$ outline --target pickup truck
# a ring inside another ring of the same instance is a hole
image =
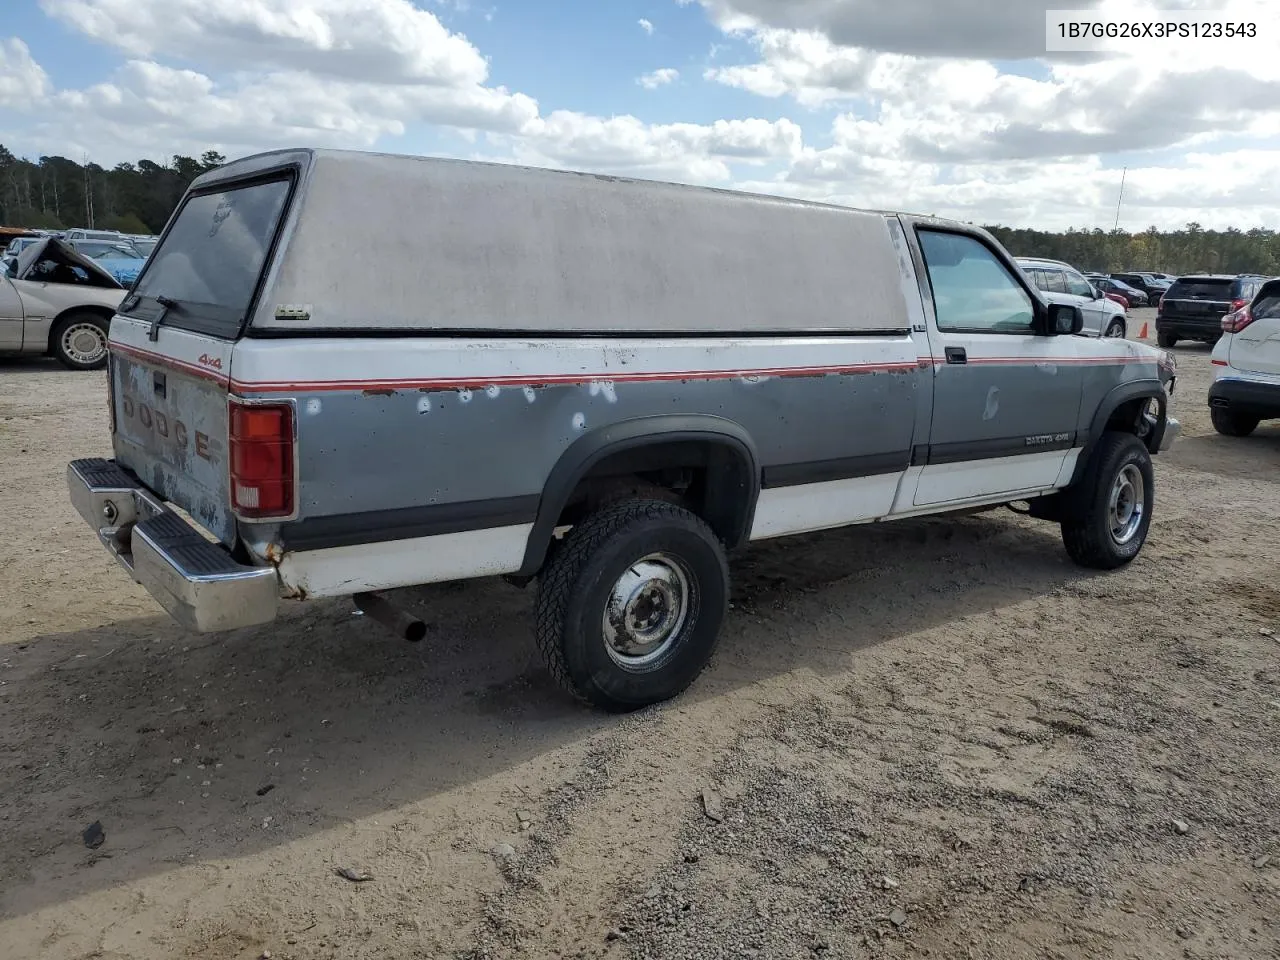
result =
[[[709,662],[726,614],[730,586],[726,553],[762,540],[849,525],[1025,502],[1031,516],[1059,524],[1068,555],[1087,568],[1115,569],[1133,560],[1147,538],[1154,502],[1153,460],[1180,432],[1169,408],[1176,374],[1171,354],[1121,338],[1084,338],[1077,306],[1048,303],[989,233],[961,223],[717,190],[494,164],[319,150],[285,150],[244,158],[203,175],[192,184],[110,326],[109,392],[114,459],[77,459],[67,468],[71,501],[104,546],[189,631],[215,632],[269,623],[284,601],[344,597],[411,638],[422,634],[381,592],[411,585],[490,576],[537,584],[534,634],[551,672],[571,693],[603,710],[627,711],[677,695]]]

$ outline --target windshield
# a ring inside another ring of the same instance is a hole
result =
[[[165,314],[165,323],[217,336],[237,337],[245,319],[290,194],[291,180],[284,178],[188,197],[161,243],[150,258],[125,307],[131,313],[144,307],[144,298],[153,302],[144,319],[151,319],[157,298],[166,298],[179,306]]]
[[[126,258],[133,259],[137,258],[135,250],[131,247],[116,242],[94,241],[73,241],[72,246],[79,253],[92,259],[115,258]]]
[[[154,250],[157,242],[153,240],[140,240],[134,242],[134,245],[143,258],[148,257]]]

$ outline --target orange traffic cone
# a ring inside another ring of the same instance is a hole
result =
[[[1148,339],[1148,324],[1145,320],[1138,335],[1138,339],[1143,340]]]

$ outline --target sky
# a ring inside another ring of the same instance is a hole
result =
[[[0,142],[20,156],[60,155],[105,165],[217,150],[231,158],[283,146],[313,145],[503,161],[684,182],[1040,229],[1113,227],[1125,168],[1119,223],[1124,228],[1280,227],[1280,5],[1271,0],[1162,0],[1157,9],[1191,11],[1204,21],[1257,24],[1253,37],[1229,41],[1116,41],[1094,54],[1046,52],[1046,6],[1161,20],[1151,4],[1102,0],[488,0],[1,0],[0,5]]]

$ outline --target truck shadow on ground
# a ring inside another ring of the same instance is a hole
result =
[[[553,686],[532,644],[528,618],[534,593],[489,580],[402,591],[395,598],[429,620],[428,638],[417,646],[394,638],[341,600],[298,606],[270,627],[214,637],[183,634],[164,616],[123,622],[0,648],[7,688],[0,700],[0,761],[6,854],[0,867],[0,916],[17,916],[176,867],[244,856],[468,785],[613,728],[617,720],[573,704]],[[735,559],[733,607],[714,663],[676,705],[716,698],[800,668],[827,675],[856,671],[859,651],[1054,592],[1090,576],[1067,560],[1054,526],[1021,520],[1004,511],[957,519],[928,519],[846,529],[759,544]],[[106,844],[87,850],[80,833],[95,820],[104,824]]]

